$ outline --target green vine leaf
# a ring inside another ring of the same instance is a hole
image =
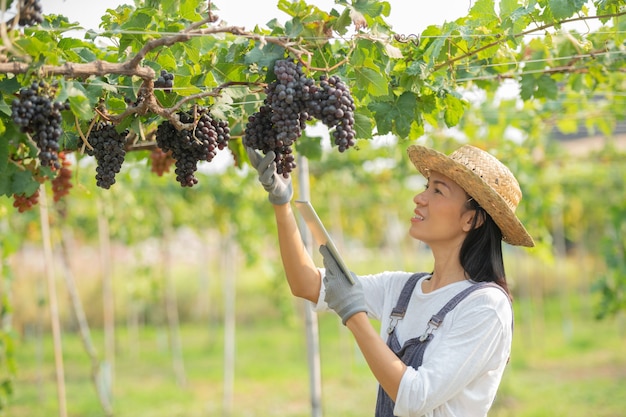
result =
[[[0,177],[7,176],[7,168],[9,161],[9,141],[3,137],[0,141]],[[6,130],[3,125],[2,134]]]
[[[369,112],[365,112],[366,109],[361,109],[360,111],[356,111],[354,115],[355,122],[354,126],[357,134],[356,137],[359,138],[371,138],[373,135],[373,129],[374,127],[371,120],[371,115]]]
[[[452,94],[447,94],[444,100],[445,106],[444,115],[444,119],[447,126],[450,127],[456,126],[459,122],[464,113],[464,108],[465,106],[463,100],[457,97]]]
[[[556,100],[558,95],[558,88],[557,81],[551,77],[547,75],[543,75],[536,81],[536,88],[533,95],[537,98],[545,98],[549,99]]]
[[[59,102],[69,101],[72,112],[81,120],[91,120],[94,116],[94,109],[100,97],[100,88],[97,87],[97,84],[92,87],[90,94],[81,83],[76,81],[63,81],[64,85],[57,99]]]
[[[245,62],[248,64],[256,64],[260,68],[268,69],[273,67],[274,61],[285,58],[285,48],[272,44],[259,44],[252,49],[245,57]]]
[[[384,96],[388,94],[388,80],[373,64],[373,62],[369,61],[369,66],[362,66],[354,68],[355,82],[356,88],[364,91],[373,96]]]
[[[499,18],[496,13],[493,0],[477,0],[471,8],[469,12],[469,18],[475,21],[477,25],[481,26],[484,25],[488,25],[499,22]]]
[[[33,177],[32,173],[27,170],[15,169],[11,169],[8,171],[13,171],[11,177],[10,194],[23,194],[29,196],[36,192],[40,185]]]
[[[367,107],[374,113],[376,122],[378,135],[384,135],[393,131],[401,137],[406,137],[410,135],[411,126],[415,117],[415,111],[417,107],[417,100],[415,94],[409,92],[405,92],[393,101],[388,101],[372,103]]]
[[[11,116],[12,112],[11,108],[8,103],[8,102],[4,100],[4,95],[0,90],[0,112],[6,115],[7,116]],[[2,123],[3,128],[1,133],[0,134],[4,132],[4,124]],[[2,122],[1,118],[0,122]]]
[[[585,4],[587,0],[549,0],[548,4],[551,10],[553,17],[558,20],[562,20],[568,18],[572,16],[580,10]]]
[[[200,6],[205,3],[197,0],[186,0],[182,1],[178,0],[169,0],[161,2],[164,6],[164,12],[168,14],[174,14],[178,11],[180,14],[181,18],[188,20],[193,22],[202,20],[202,17],[197,11]],[[166,5],[169,3],[168,7]]]

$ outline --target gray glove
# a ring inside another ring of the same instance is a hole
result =
[[[362,285],[357,276],[351,273],[355,283],[353,286],[340,268],[334,257],[325,245],[321,245],[319,250],[323,257],[323,262],[326,269],[326,273],[324,277],[324,283],[326,291],[324,300],[341,318],[344,325],[350,317],[359,312],[367,312]]]
[[[263,156],[251,147],[246,146],[246,150],[251,164],[258,172],[260,181],[264,188],[269,194],[269,201],[275,205],[281,205],[290,202],[293,195],[293,191],[290,178],[285,178],[276,173],[275,154],[272,150]]]

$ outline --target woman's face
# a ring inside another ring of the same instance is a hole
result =
[[[466,206],[469,196],[460,186],[447,177],[437,172],[432,172],[428,180],[425,190],[415,196],[413,200],[416,205],[409,232],[410,236],[423,242],[434,248],[437,245],[461,245],[467,234],[471,229],[471,224],[475,211],[469,210]]]

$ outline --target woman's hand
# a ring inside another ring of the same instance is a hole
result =
[[[350,317],[359,312],[367,312],[362,285],[357,276],[353,273],[354,285],[352,284],[341,270],[335,259],[328,249],[325,245],[321,245],[319,250],[323,257],[323,261],[326,271],[324,278],[324,284],[326,289],[325,300],[329,307],[335,311],[341,318],[344,325]]]
[[[264,188],[269,194],[269,201],[275,205],[281,205],[289,203],[293,195],[293,191],[290,178],[285,178],[276,174],[275,152],[271,151],[264,156],[252,148],[246,146],[246,150],[251,164],[258,172],[260,181]]]

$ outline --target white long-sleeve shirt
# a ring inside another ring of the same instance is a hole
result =
[[[422,365],[418,369],[408,366],[401,380],[393,414],[399,417],[485,417],[493,402],[510,354],[512,335],[512,309],[507,296],[500,290],[488,287],[474,291],[446,316],[442,324],[434,333],[434,338],[426,349]],[[425,294],[421,286],[423,280],[430,277],[426,276],[417,283],[405,315],[395,328],[400,346],[407,340],[423,334],[432,315],[437,313],[445,304],[459,292],[473,284],[469,281],[457,282]],[[380,336],[386,341],[390,314],[397,301],[403,286],[412,274],[407,272],[384,272],[376,275],[358,276],[362,282],[369,316],[381,321]],[[315,311],[323,311],[329,309],[324,301],[325,289],[323,283]],[[320,269],[323,277],[325,271]]]

